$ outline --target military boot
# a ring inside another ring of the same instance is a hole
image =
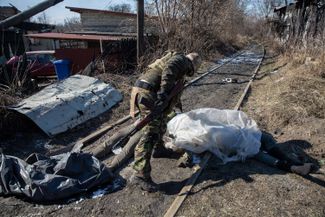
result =
[[[311,163],[305,163],[305,164],[297,166],[291,166],[290,170],[294,173],[301,175],[308,175],[310,172],[313,166],[313,164]]]
[[[139,186],[141,189],[142,190],[147,192],[152,193],[159,191],[159,186],[155,183],[152,181],[151,177],[135,176],[134,177],[132,183],[135,185]]]
[[[131,184],[137,186],[138,186],[142,189],[140,190],[146,191],[150,193],[156,192],[159,191],[159,186],[155,183],[152,180],[150,176],[151,175],[144,175],[144,173],[140,172],[136,172],[133,176],[131,180]]]
[[[152,157],[155,158],[164,158],[169,157],[174,154],[173,150],[165,148],[163,145],[155,145],[152,153]]]

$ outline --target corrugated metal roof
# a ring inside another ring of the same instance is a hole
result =
[[[131,36],[124,36],[104,35],[100,35],[82,34],[84,35],[79,34],[75,34],[57,33],[38,33],[34,34],[30,34],[24,35],[31,38],[56,39],[59,40],[75,40],[94,41],[101,41],[99,40],[106,41],[118,41],[124,39],[131,38],[135,38]]]
[[[13,110],[25,115],[37,124],[47,135],[52,136],[72,128],[112,108],[117,103],[122,100],[122,94],[110,85],[103,82],[95,78],[81,75],[74,75],[64,80],[48,86],[39,92],[22,101],[17,105],[12,107]]]

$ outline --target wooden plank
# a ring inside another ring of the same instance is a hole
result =
[[[102,56],[104,51],[103,48],[103,43],[101,38],[100,40],[100,46],[101,56]],[[105,63],[104,59],[101,60],[103,72],[106,73]]]

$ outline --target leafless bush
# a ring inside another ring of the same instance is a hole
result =
[[[130,12],[132,11],[131,6],[130,4],[126,4],[124,3],[122,4],[111,5],[107,6],[108,11],[109,10],[119,12]]]
[[[250,0],[251,5],[255,7],[251,11],[251,13],[253,13],[257,16],[267,19],[273,15],[274,8],[279,6],[284,5],[282,4],[288,5],[288,4],[287,0]]]
[[[177,0],[151,0],[147,6],[147,14],[156,15],[156,22],[159,27],[159,41],[158,46],[151,49],[155,51],[156,55],[145,56],[146,61],[152,56],[158,56],[164,51],[168,49],[174,49],[186,52],[196,51],[200,53],[205,57],[209,57],[212,52],[215,53],[218,49],[224,53],[235,51],[233,50],[227,50],[229,46],[223,46],[226,44],[233,44],[236,42],[237,36],[245,31],[243,23],[246,21],[244,10],[241,6],[241,1],[232,0],[228,1],[214,0],[216,1],[206,0],[195,1],[193,0],[185,0],[181,1]],[[151,51],[149,47],[149,53]]]
[[[82,27],[81,22],[79,17],[72,17],[68,18],[65,18],[64,23],[65,24],[60,24],[56,26],[56,30],[59,32],[69,32],[78,31],[82,30]]]
[[[29,70],[28,64],[25,53],[23,56],[21,56],[19,61],[17,67],[8,68],[4,66],[0,66],[0,75],[1,79],[0,84],[0,91],[4,92],[6,94],[13,96],[18,95],[23,97],[24,96],[28,95],[33,92],[37,89],[37,85],[36,84],[31,78]]]
[[[9,116],[11,115],[9,111],[7,110],[7,106],[13,105],[13,104],[17,103],[20,99],[20,98],[11,94],[9,94],[5,91],[4,90],[0,90],[0,139],[3,133],[4,135],[4,131],[8,130],[7,127],[10,126],[11,117]]]

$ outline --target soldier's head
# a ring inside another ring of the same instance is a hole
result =
[[[192,76],[196,71],[197,73],[197,71],[200,66],[202,62],[201,58],[198,53],[192,52],[194,53],[190,53],[185,56],[189,59],[190,59],[193,65],[194,71],[190,74],[188,74],[188,76]]]

